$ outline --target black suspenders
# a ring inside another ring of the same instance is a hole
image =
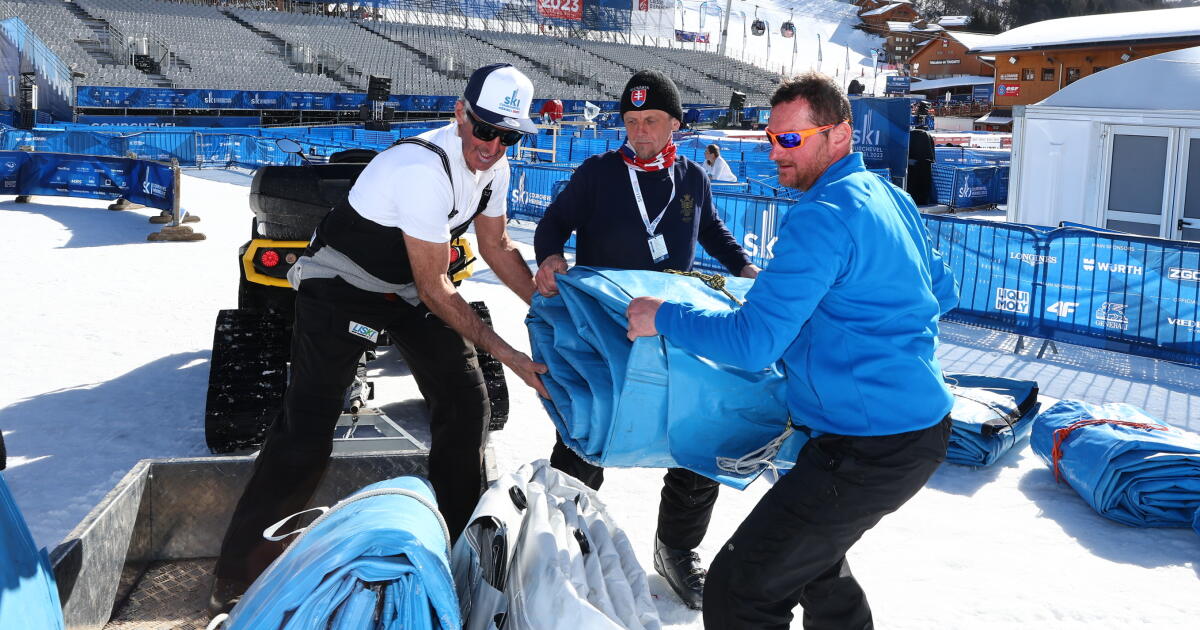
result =
[[[447,154],[442,148],[433,143],[415,136],[397,140],[393,145],[410,144],[421,146],[437,154],[441,161],[445,172],[451,183],[452,191],[452,203],[456,204],[456,197],[454,193],[454,181]],[[484,190],[477,208],[471,217],[452,232],[452,239],[460,237],[465,232],[471,221],[486,209],[492,193],[490,181],[488,185]],[[451,219],[459,213],[453,206],[446,219]]]

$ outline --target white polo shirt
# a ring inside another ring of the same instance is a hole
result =
[[[400,228],[406,235],[428,242],[449,242],[452,229],[468,221],[475,212],[485,187],[492,184],[490,201],[482,214],[489,217],[503,217],[506,212],[510,172],[508,159],[505,155],[488,170],[472,173],[464,159],[456,124],[452,123],[417,136],[440,147],[446,152],[454,184],[447,179],[440,157],[425,147],[413,144],[402,144],[389,148],[370,161],[349,193],[348,201],[361,216],[381,225]],[[452,208],[458,211],[452,218],[447,217]]]

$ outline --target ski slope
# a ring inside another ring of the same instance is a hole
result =
[[[145,457],[206,456],[202,423],[213,323],[218,309],[236,306],[236,249],[248,238],[247,176],[232,171],[187,171],[182,184],[184,206],[201,217],[205,241],[190,243],[146,243],[148,211],[108,212],[102,202],[42,197],[24,206],[0,196],[2,324],[0,328],[0,424],[9,448],[9,470],[3,472],[40,545],[54,547],[136,461]],[[1200,536],[1188,529],[1138,530],[1099,518],[1069,487],[1056,485],[1052,474],[1024,444],[989,470],[944,466],[912,501],[862,538],[849,559],[869,596],[878,628],[926,630],[932,628],[1197,628],[1200,617]],[[1200,370],[1059,343],[1059,353],[1036,359],[1037,343],[1014,355],[1014,336],[946,324],[940,354],[946,369],[1038,379],[1046,399],[1077,397],[1096,402],[1122,400],[1137,404],[1179,426],[1200,432]],[[600,496],[638,551],[666,628],[702,628],[700,615],[681,606],[650,564],[661,470],[610,470]],[[553,430],[535,395],[510,374],[512,412],[508,427],[490,438],[502,472],[550,454]],[[501,335],[525,350],[524,305],[481,266],[461,290],[471,299],[486,299]],[[699,551],[707,563],[766,488],[757,482],[744,493],[723,489],[709,534]],[[380,380],[378,403],[401,388],[386,353],[373,374]],[[512,231],[532,260],[532,226],[515,224]]]

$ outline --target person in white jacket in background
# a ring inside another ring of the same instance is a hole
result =
[[[736,182],[737,178],[733,173],[728,164],[724,159],[720,157],[720,147],[715,144],[709,144],[705,151],[705,162],[703,167],[712,182]]]

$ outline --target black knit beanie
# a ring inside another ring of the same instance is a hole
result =
[[[660,110],[681,121],[683,115],[679,93],[673,81],[661,72],[654,70],[642,70],[634,75],[629,81],[622,92],[620,107],[620,115],[630,111]]]

